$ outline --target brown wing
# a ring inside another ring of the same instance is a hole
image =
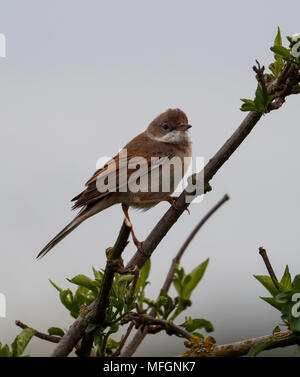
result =
[[[157,150],[157,143],[153,143],[144,133],[139,135],[124,147],[121,151],[102,168],[96,171],[92,177],[86,183],[87,188],[80,194],[71,200],[76,202],[72,208],[74,209],[85,206],[102,198],[114,192],[123,191],[122,188],[126,190],[131,174],[138,169],[145,174],[147,174],[149,170],[155,168],[156,166],[151,165],[151,157],[157,157],[167,158],[173,155],[172,151],[167,151],[168,156],[166,157],[166,154],[162,155],[160,148]],[[150,158],[145,159],[143,156],[145,155],[145,148],[152,151]],[[158,166],[162,164],[164,160],[160,160]]]

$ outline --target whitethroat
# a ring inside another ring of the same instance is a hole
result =
[[[86,189],[71,201],[75,201],[73,209],[81,208],[79,212],[75,218],[42,249],[37,258],[42,257],[86,219],[115,204],[121,204],[124,213],[129,222],[128,207],[134,207],[146,210],[162,201],[167,201],[175,207],[175,198],[171,196],[188,168],[192,152],[191,141],[188,131],[190,127],[187,117],[181,109],[169,109],[156,117],[149,125],[145,131],[134,138],[112,159],[96,172],[86,184]],[[141,250],[141,243],[137,240],[132,227],[132,237],[136,246]],[[167,165],[169,169],[168,178],[164,172]],[[175,159],[176,163],[172,165],[167,163]]]

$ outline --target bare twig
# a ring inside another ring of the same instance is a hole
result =
[[[111,357],[115,357],[119,356],[125,344],[127,339],[131,332],[134,326],[134,324],[135,323],[131,322],[127,329],[126,333],[119,345],[115,352],[111,355]]]
[[[266,85],[265,77],[264,73],[265,67],[263,66],[261,67],[259,62],[256,59],[257,66],[253,66],[253,71],[257,73],[258,80],[260,84],[264,94],[267,95],[268,95],[268,91]]]
[[[141,325],[145,326],[154,325],[160,326],[164,328],[168,334],[175,334],[184,338],[189,339],[191,338],[192,334],[187,331],[182,327],[175,324],[171,321],[160,319],[155,318],[149,315],[143,314],[139,315],[138,313],[133,313],[126,316],[121,320],[121,324],[124,324],[128,322],[132,321],[136,323],[136,325]]]
[[[142,248],[142,253],[137,251],[126,267],[132,267],[136,266],[140,269],[152,254],[158,245],[178,219],[187,208],[189,204],[186,199],[186,195],[191,195],[184,190],[176,201],[176,210],[172,205],[169,209],[156,225],[144,242]],[[249,134],[263,115],[257,112],[250,112],[245,118],[238,128],[206,165],[204,169],[204,187],[207,188],[210,181],[218,171],[240,145]],[[76,343],[81,337],[84,331],[86,325],[84,317],[80,316],[70,328],[67,334],[64,336],[54,352],[52,356],[66,356],[73,348]],[[287,63],[282,72],[277,79],[268,84],[268,91],[273,93],[281,89],[281,85],[286,83],[288,79],[295,77],[296,67],[291,63]],[[298,76],[298,68],[297,73]]]
[[[173,279],[174,275],[174,269],[175,265],[179,263],[185,251],[195,236],[202,227],[213,214],[228,200],[229,200],[229,197],[226,193],[223,198],[206,214],[196,226],[190,234],[182,246],[173,260],[166,278],[162,288],[163,291],[167,293],[169,289]]]
[[[34,331],[36,331],[34,335],[35,336],[38,338],[49,341],[53,343],[59,343],[61,339],[61,337],[48,334],[40,332],[36,330]],[[32,327],[28,326],[20,321],[16,319],[15,324],[23,329],[30,328]]]
[[[259,248],[259,253],[262,257],[267,269],[272,280],[274,284],[277,289],[279,288],[278,284],[278,280],[273,269],[268,257],[266,250],[262,247]]]

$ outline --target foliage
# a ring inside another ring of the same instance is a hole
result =
[[[28,355],[23,355],[23,353],[25,349],[29,342],[36,332],[35,330],[30,328],[25,328],[27,329],[22,330],[20,334],[18,334],[14,340],[11,345],[11,350],[7,344],[3,346],[2,345],[0,342],[0,357],[19,357],[30,356]]]
[[[300,279],[300,275],[296,275],[292,281],[288,266],[286,266],[284,273],[280,281],[275,283],[269,276],[261,275],[253,275],[268,291],[271,295],[271,297],[260,297],[266,302],[281,312],[281,316],[284,325],[288,327],[290,334],[279,336],[275,333],[280,333],[280,328],[278,325],[273,332],[273,337],[266,341],[259,343],[252,347],[247,356],[256,356],[267,347],[272,344],[282,340],[285,337],[291,337],[296,332],[300,332],[300,300]]]
[[[51,283],[59,293],[60,301],[69,312],[72,317],[77,318],[79,313],[86,313],[86,319],[88,323],[86,333],[92,332],[94,339],[94,352],[96,356],[107,356],[112,354],[114,350],[118,347],[123,338],[123,335],[118,341],[111,336],[118,332],[122,324],[122,319],[131,313],[135,312],[140,313],[145,313],[151,309],[155,312],[157,318],[173,321],[181,313],[187,309],[192,303],[190,299],[192,293],[200,282],[205,272],[209,260],[208,259],[186,274],[183,268],[176,265],[173,283],[178,296],[172,297],[165,292],[161,291],[157,300],[152,300],[145,296],[145,288],[149,283],[148,279],[151,267],[150,260],[147,261],[141,270],[135,286],[133,286],[134,282],[134,276],[129,274],[125,275],[115,274],[110,296],[109,305],[105,314],[105,320],[102,325],[98,324],[91,314],[87,312],[87,306],[93,302],[99,294],[104,274],[104,271],[99,271],[93,268],[94,279],[84,275],[78,275],[71,279],[66,279],[71,283],[77,286],[74,294],[71,289],[63,289],[57,286],[54,282],[50,281]],[[203,337],[203,335],[194,331],[200,329],[210,332],[214,330],[213,325],[207,320],[199,318],[193,319],[190,317],[186,317],[184,322],[180,326],[199,337]],[[62,335],[64,331],[56,327],[48,329],[49,334],[58,335]]]
[[[293,39],[292,37],[286,37],[290,43],[289,49],[283,46],[280,28],[278,28],[277,34],[274,41],[274,45],[270,48],[274,55],[274,62],[269,65],[271,73],[263,75],[266,83],[277,78],[283,70],[285,66],[286,62],[290,61],[300,66],[300,53],[298,57],[294,56],[293,48],[297,42],[297,39]],[[254,100],[242,98],[241,100],[243,103],[241,107],[241,111],[255,111],[263,114],[269,111],[269,106],[276,97],[277,93],[266,94],[263,89],[261,83],[260,77],[257,74],[256,78],[258,82]],[[300,90],[300,86],[298,84],[298,90]]]

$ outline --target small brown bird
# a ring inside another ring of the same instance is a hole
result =
[[[86,219],[117,203],[121,204],[125,215],[129,221],[128,211],[129,207],[148,209],[162,201],[167,201],[174,206],[174,197],[170,196],[174,191],[182,178],[188,166],[184,161],[186,157],[190,160],[192,151],[191,142],[188,131],[190,127],[187,117],[184,112],[179,109],[169,109],[153,120],[145,131],[134,138],[112,159],[103,167],[97,171],[86,184],[87,189],[71,200],[75,202],[73,209],[81,208],[79,214],[42,249],[37,258],[42,257]],[[163,168],[173,159],[181,163],[170,166],[170,173],[167,178]],[[137,239],[132,228],[132,235],[134,243],[140,250],[141,244]],[[164,190],[164,184],[169,182],[170,184]],[[150,180],[144,179],[152,173]]]

